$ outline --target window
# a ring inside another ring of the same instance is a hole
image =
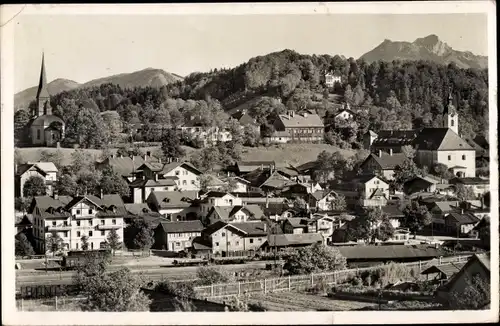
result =
[[[93,249],[94,248],[93,243],[92,241],[90,244],[91,245],[91,249]]]
[[[105,220],[103,219],[100,221],[101,225],[105,225]]]
[[[89,231],[89,236],[90,238],[93,234],[93,232],[91,231]]]
[[[56,226],[56,221],[53,221],[52,224],[52,226]]]
[[[187,185],[187,181],[185,180],[183,180],[182,183],[182,185]]]
[[[448,155],[448,159],[450,162],[451,158],[451,155]]]
[[[180,171],[175,171],[175,175],[178,176],[180,175]]]
[[[81,212],[78,208],[76,211],[76,215],[81,215]]]
[[[91,207],[89,210],[89,214],[93,214],[93,210]]]
[[[253,243],[253,239],[250,239],[250,243]]]
[[[216,241],[215,246],[219,246],[219,242],[217,242]]]
[[[236,241],[236,245],[239,245],[239,241]]]
[[[77,237],[80,237],[81,236],[81,232],[79,231],[76,232]]]
[[[64,226],[68,226],[68,222],[66,221],[64,221],[63,224]]]
[[[231,246],[231,242],[227,242],[227,246]]]
[[[39,129],[37,129],[37,139],[40,139],[41,135],[41,133]]]
[[[115,225],[116,225],[116,219],[112,219],[112,224]]]
[[[105,236],[105,231],[101,231],[101,236]]]
[[[178,247],[181,245],[180,242],[176,242],[175,245]]]
[[[466,160],[466,155],[462,155],[462,160]]]
[[[79,222],[78,220],[76,223],[77,226],[80,226],[81,224],[80,220]]]
[[[261,242],[262,242],[262,238],[258,238],[258,241]]]
[[[68,231],[65,231],[64,233],[64,237],[68,237]]]
[[[454,120],[451,120],[451,125],[453,128],[454,124]]]
[[[194,185],[195,185],[195,180],[191,180],[191,184]]]
[[[225,232],[222,232],[221,235],[222,236],[224,237],[225,236]]]
[[[92,226],[93,225],[93,221],[91,220],[89,220],[89,226]]]
[[[79,245],[80,244],[76,243],[76,249],[79,249]]]

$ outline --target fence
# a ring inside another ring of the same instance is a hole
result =
[[[344,283],[361,272],[375,269],[385,265],[378,265],[369,267],[341,270],[332,272],[316,273],[305,275],[299,275],[258,280],[245,282],[223,283],[195,287],[195,291],[199,298],[208,299],[242,295],[252,293],[263,293],[263,294],[282,291],[302,291],[321,283],[332,284]],[[423,269],[434,265],[438,266],[467,261],[470,256],[455,256],[453,257],[447,257],[425,261],[420,261],[400,264],[410,267],[418,268],[420,273]]]
[[[44,299],[31,299],[33,300],[20,299],[16,300],[16,307],[18,311],[77,311],[81,310],[79,304],[87,298],[79,297],[63,297],[56,297]]]

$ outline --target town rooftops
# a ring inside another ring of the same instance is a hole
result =
[[[411,145],[419,133],[419,130],[379,130],[376,139],[372,142],[372,147],[383,146],[398,146]]]
[[[263,236],[267,235],[267,227],[266,223],[262,222],[251,222],[231,223],[227,223],[223,221],[217,221],[204,229],[203,233],[210,235],[219,230],[226,227],[232,230],[240,233],[245,236]]]
[[[102,168],[106,166],[110,166],[115,172],[122,176],[126,177],[133,176],[133,174],[137,172],[140,166],[147,162],[158,162],[158,159],[152,156],[146,156],[116,157],[110,157],[104,160],[103,162],[97,163],[98,167]]]
[[[390,154],[383,151],[382,151],[378,154],[371,153],[367,158],[365,161],[366,162],[370,159],[372,159],[379,165],[382,170],[394,170],[396,166],[401,165],[402,165],[405,160],[407,160],[407,156],[403,153],[396,153]]]
[[[150,170],[154,172],[160,172],[163,168],[164,164],[159,162],[146,162],[137,169],[139,170],[143,170],[144,167],[146,167]]]
[[[308,219],[300,217],[290,217],[292,218],[288,218],[284,221],[286,221],[294,228],[302,228],[306,227],[308,223]]]
[[[396,218],[404,215],[402,211],[400,210],[398,206],[394,205],[384,205],[386,206],[382,206],[381,209],[383,213],[388,215],[389,218]]]
[[[446,128],[423,128],[413,142],[417,150],[474,150],[466,141],[459,137],[455,132],[450,129]]]
[[[33,164],[37,166],[41,169],[46,172],[58,172],[58,170],[54,163],[52,162],[27,162],[27,164]]]
[[[324,124],[321,118],[318,114],[311,111],[307,111],[302,113],[294,113],[286,115],[279,115],[279,118],[285,127],[286,128],[309,127],[324,127]]]
[[[55,163],[49,162],[27,162],[29,163],[22,164],[17,167],[16,173],[17,175],[21,175],[32,168],[38,169],[41,173],[43,175],[50,172],[57,172],[58,170],[54,164]]]
[[[255,119],[250,116],[245,110],[244,110],[236,112],[232,116],[232,118],[236,119],[242,126],[251,125],[258,125]]]
[[[200,220],[195,220],[193,221],[189,221],[167,222],[161,222],[160,224],[162,228],[165,233],[186,233],[201,232],[204,228]]]
[[[446,215],[445,219],[450,219],[455,223],[459,225],[468,224],[473,224],[477,223],[481,220],[474,215],[475,214],[469,213],[464,213],[452,212],[447,215]]]
[[[128,204],[124,204],[126,210],[129,214],[137,216],[141,216],[147,214],[162,215],[160,214],[152,211],[149,207],[147,203],[126,203]]]
[[[445,253],[440,249],[433,246],[425,245],[411,245],[413,246],[397,245],[371,246],[367,246],[359,245],[361,246],[343,247],[339,247],[338,249],[343,256],[348,260],[375,260],[379,259],[386,260],[396,259],[421,258],[432,258],[441,256]]]
[[[190,207],[195,199],[199,196],[197,191],[154,191],[148,196],[148,202],[150,197],[154,201],[158,204],[160,208],[187,207]]]
[[[158,173],[163,174],[165,174],[170,172],[176,168],[180,166],[191,171],[192,172],[199,175],[203,173],[202,172],[198,170],[198,169],[188,162],[173,162],[169,163],[166,163],[163,167],[161,171]]]
[[[296,184],[296,183],[290,180],[277,171],[275,171],[258,187],[262,188],[266,187],[269,188],[278,189],[282,189],[289,185]]]
[[[273,246],[280,247],[307,245],[311,245],[317,243],[321,243],[325,240],[322,235],[318,233],[306,233],[302,234],[276,234],[278,235],[273,234],[268,236],[268,246],[273,247]]]
[[[177,177],[168,177],[170,178],[158,179],[157,181],[150,179],[137,179],[133,181],[129,184],[129,187],[158,187],[175,186]]]

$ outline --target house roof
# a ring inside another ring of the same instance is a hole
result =
[[[267,168],[270,166],[276,166],[276,162],[274,161],[238,161],[240,162],[236,162],[236,167],[240,173],[248,173],[261,168]]]
[[[149,195],[148,199],[150,198],[158,203],[159,207],[162,208],[187,207],[190,207],[195,199],[197,198],[198,192],[196,191],[154,191]]]
[[[109,166],[116,172],[121,175],[126,177],[131,176],[136,172],[140,166],[149,161],[154,162],[158,162],[157,158],[151,156],[147,156],[145,161],[143,156],[134,156],[132,157],[109,157],[102,162],[97,164],[99,166]]]
[[[373,141],[372,146],[374,149],[378,146],[399,146],[410,145],[414,141],[418,134],[420,130],[380,130],[377,135],[377,138]]]
[[[298,217],[291,217],[293,218],[288,218],[284,221],[286,221],[294,228],[303,228],[307,226],[308,222],[308,220],[304,218]]]
[[[46,172],[34,164],[22,164],[17,167],[16,174],[20,176],[27,172],[28,170],[33,169],[34,169],[40,172],[40,174],[44,175],[45,177],[46,173]]]
[[[456,201],[437,201],[435,202],[434,203],[435,207],[437,207],[443,213],[452,211],[458,208],[457,207],[458,202]]]
[[[176,177],[172,178],[158,179],[158,181],[157,181],[150,179],[137,179],[129,183],[129,187],[134,187],[132,188],[141,187],[152,187],[171,186],[175,186],[176,184],[175,179],[179,179]]]
[[[462,213],[452,212],[447,215],[446,214],[445,220],[448,219],[459,225],[468,224],[473,224],[477,223],[481,220],[471,213]]]
[[[202,172],[198,170],[198,169],[188,162],[171,162],[173,163],[168,163],[164,165],[162,169],[159,173],[164,174],[171,172],[171,171],[180,166],[196,174],[200,175],[203,173]]]
[[[138,170],[142,170],[145,166],[146,167],[150,170],[154,172],[158,172],[162,170],[164,165],[163,163],[157,162],[146,162],[138,168]]]
[[[303,234],[276,234],[270,235],[269,234],[267,244],[272,247],[272,246],[283,247],[297,245],[311,245],[315,243],[322,242],[324,241],[323,236],[318,233],[305,233]]]
[[[341,110],[336,113],[334,117],[337,117],[344,112],[347,112],[351,114],[351,115],[355,115],[355,111],[354,113],[352,110],[344,108],[341,109]]]
[[[244,126],[247,125],[257,125],[257,123],[255,119],[253,118],[247,113],[243,111],[238,111],[232,115],[232,118],[236,119],[240,124]]]
[[[192,247],[196,250],[211,250],[212,248],[212,244],[209,240],[204,238],[200,236],[196,237],[192,240]]]
[[[489,180],[478,177],[466,177],[462,178],[456,177],[449,181],[450,184],[458,184],[458,183],[466,185],[485,185],[489,184]]]
[[[28,162],[28,164],[34,164],[44,171],[47,172],[58,172],[58,170],[54,163],[52,162]]]
[[[293,116],[289,115],[279,115],[279,118],[285,127],[285,128],[308,127],[324,127],[324,124],[321,118],[318,114],[310,112],[305,112],[301,114],[297,113],[293,114]]]
[[[449,278],[458,272],[465,264],[465,262],[463,263],[454,263],[438,266],[434,265],[424,270],[421,274],[424,275],[437,273],[441,273],[445,275],[448,279]]]
[[[414,144],[418,150],[474,150],[466,141],[459,137],[453,130],[446,128],[423,128],[418,135],[414,141]]]
[[[411,258],[424,258],[442,256],[443,254],[442,250],[428,245],[414,245],[410,246],[396,245],[387,245],[385,246],[363,246],[341,247],[338,248],[341,254],[349,260],[376,259],[388,259]]]
[[[380,154],[381,156],[378,155],[373,153],[369,155],[363,164],[369,160],[372,159],[379,165],[382,170],[391,170],[395,169],[396,166],[403,164],[403,163],[407,158],[405,154],[403,153],[393,153],[392,155],[388,153],[382,151]]]
[[[200,220],[194,220],[192,221],[188,221],[168,222],[161,222],[160,224],[162,228],[165,233],[182,233],[201,232],[204,228]]]
[[[268,207],[264,207],[263,210],[265,215],[269,216],[270,215],[280,215],[287,211],[293,210],[293,207],[288,204],[289,203],[279,202],[269,202]]]
[[[389,218],[394,217],[399,217],[404,215],[402,211],[400,210],[398,206],[394,205],[385,205],[387,206],[382,206],[381,209],[384,214],[387,214]]]
[[[453,275],[449,282],[438,288],[438,291],[447,291],[452,288],[453,284],[458,281],[465,272],[474,262],[478,262],[487,272],[491,272],[490,259],[490,253],[484,253],[482,254],[474,254],[467,262],[457,273]]]
[[[139,216],[147,214],[149,214],[162,215],[158,213],[151,211],[147,203],[126,203],[128,204],[124,204],[126,210],[129,214]]]
[[[267,187],[277,189],[282,189],[289,185],[294,184],[296,183],[292,181],[287,178],[280,173],[276,171],[275,171],[264,182],[259,186],[260,188],[265,187]]]
[[[311,161],[304,163],[294,168],[300,172],[305,172],[316,168],[318,164],[317,161]]]
[[[240,230],[246,233],[246,236],[264,236],[268,234],[267,231],[267,227],[265,223],[263,222],[241,222],[239,223],[231,223],[228,225],[235,227]]]

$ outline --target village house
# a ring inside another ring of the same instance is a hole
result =
[[[195,139],[201,141],[206,145],[210,144],[214,144],[218,142],[227,142],[232,140],[232,135],[230,131],[216,127],[208,126],[202,123],[200,120],[193,117],[193,118],[180,127],[183,136],[194,140]]]
[[[144,163],[148,162],[152,162],[157,163],[161,161],[157,158],[153,157],[150,153],[144,155],[130,156],[118,156],[114,154],[107,158],[101,162],[96,162],[96,169],[101,171],[107,168],[111,168],[114,172],[123,177],[128,181],[126,182],[131,182],[137,179],[139,167],[141,167]]]
[[[449,179],[449,184],[456,185],[462,185],[467,188],[471,188],[475,196],[479,198],[489,191],[490,187],[489,184],[489,180],[478,177],[469,177],[461,178],[457,177],[450,180]]]
[[[239,206],[243,205],[242,200],[239,198],[227,192],[214,191],[210,191],[202,196],[199,201],[200,209],[200,214],[205,217],[210,211],[214,207],[230,207]]]
[[[336,85],[334,84],[341,84],[342,82],[342,76],[338,74],[336,74],[332,72],[329,72],[324,75],[325,85],[330,88],[332,88]]]
[[[307,198],[309,194],[313,194],[314,193],[323,191],[323,189],[319,183],[309,182],[298,182],[288,186],[282,190],[281,195],[287,198],[291,198],[292,199],[298,197]]]
[[[315,112],[309,111],[305,111],[302,113],[295,113],[293,110],[284,115],[280,115],[274,120],[273,125],[277,133],[278,132],[288,132],[289,135],[283,135],[282,138],[286,138],[288,143],[291,141],[296,142],[319,142],[323,141],[324,135],[324,124],[320,116]]]
[[[156,173],[153,179],[147,179],[144,177],[135,180],[129,183],[130,192],[131,196],[131,201],[134,203],[144,203],[151,193],[155,191],[174,191],[178,189],[177,182],[177,177],[171,177],[164,179],[158,179],[158,175]]]
[[[234,173],[238,176],[243,177],[247,174],[256,170],[260,170],[269,169],[274,170],[276,167],[276,162],[274,161],[238,161],[233,165],[235,166],[230,166],[228,169],[229,171]]]
[[[38,252],[50,252],[52,248],[46,248],[45,243],[47,238],[56,232],[61,238],[62,242],[63,250],[76,250],[81,249],[82,243],[82,237],[88,237],[89,249],[94,249],[105,248],[107,243],[107,238],[111,230],[116,230],[121,243],[123,241],[124,217],[127,213],[123,202],[119,195],[102,195],[101,198],[92,195],[72,197],[66,196],[58,196],[56,193],[53,197],[47,196],[38,196],[33,199],[28,212],[33,215],[33,234]]]
[[[290,204],[285,202],[281,202],[275,203],[276,202],[271,202],[264,206],[263,209],[265,216],[269,217],[271,220],[276,221],[284,221],[285,219],[293,217],[297,212],[296,211]]]
[[[157,180],[167,179],[174,180],[178,189],[185,191],[200,191],[200,177],[203,173],[196,168],[191,164],[187,162],[172,162],[163,164],[159,163],[153,163],[149,162],[139,166],[137,175],[145,179],[159,181]]]
[[[327,245],[332,242],[332,237],[333,233],[337,226],[337,223],[335,217],[327,214],[314,214],[308,224],[311,226],[308,230],[309,233],[318,233],[322,235],[324,239],[324,244]]]
[[[50,95],[48,90],[44,60],[44,55],[42,55],[42,59],[40,76],[36,99],[36,106],[31,114],[33,118],[30,122],[30,136],[32,145],[45,146],[55,146],[63,139],[65,130],[65,122],[59,117],[52,114],[52,108],[50,104]]]
[[[199,207],[197,203],[198,195],[198,191],[152,191],[146,201],[151,209],[161,214],[172,221],[192,220],[197,219],[199,211]]]
[[[266,207],[268,205],[279,204],[283,204],[289,202],[286,198],[279,196],[274,196],[271,194],[266,194],[259,192],[250,192],[245,194],[237,193],[232,193],[233,195],[238,197],[242,202],[243,205],[256,204],[262,207]]]
[[[344,183],[332,185],[331,188],[335,191],[342,190],[349,194],[353,192],[357,192],[357,203],[360,205],[365,207],[370,206],[382,206],[386,205],[389,198],[389,184],[378,176],[374,175],[361,175],[354,179],[344,180]],[[349,197],[356,197],[352,193]]]
[[[298,248],[311,246],[311,245],[324,243],[324,239],[322,235],[318,233],[306,233],[302,234],[272,234],[267,237],[267,241],[263,244],[262,249],[268,252],[280,251],[289,248]]]
[[[307,201],[310,209],[313,209],[317,211],[327,211],[332,210],[332,204],[339,196],[339,194],[332,190],[320,190],[309,194],[307,197]]]
[[[400,166],[408,159],[404,153],[393,153],[391,149],[388,153],[384,152],[380,149],[377,154],[371,153],[360,166],[363,173],[370,174],[374,174],[382,177],[388,180],[392,180],[396,166]]]
[[[466,293],[466,288],[474,284],[476,278],[478,278],[484,282],[486,287],[488,287],[491,281],[491,261],[489,252],[482,254],[477,254],[473,255],[461,269],[444,285],[437,289],[436,293],[438,300],[446,304],[450,303],[453,294],[460,296]],[[478,306],[485,306],[489,304],[491,300],[489,298],[487,301],[478,303]]]
[[[389,152],[392,150],[393,153],[401,153],[404,146],[412,146],[415,140],[419,133],[419,130],[381,130],[376,133],[370,130],[363,136],[363,141],[365,148],[370,150],[371,152],[376,153],[380,150],[385,152]]]
[[[284,220],[282,228],[283,228],[283,233],[286,234],[297,234],[310,233],[312,232],[308,232],[309,228],[309,220],[308,218],[300,217],[292,217]]]
[[[230,183],[234,186],[231,190],[232,193],[245,193],[249,192],[250,188],[250,182],[247,180],[241,177],[233,176],[235,177],[230,177],[226,179],[225,178],[226,182]]]
[[[163,216],[159,213],[151,210],[147,203],[126,203],[125,207],[127,214],[124,219],[126,225],[130,225],[132,222],[132,220],[141,219],[149,223],[155,228],[159,225],[160,222],[166,222],[169,220]]]
[[[438,181],[430,177],[426,176],[425,177],[417,176],[407,181],[403,185],[403,190],[404,194],[409,196],[420,193],[434,193],[437,191],[437,187]]]
[[[243,222],[256,221],[261,221],[264,216],[263,212],[259,205],[239,205],[235,206],[214,206],[203,219],[204,224],[209,225],[214,223],[219,220],[229,223]]]
[[[174,252],[178,252],[186,250],[192,246],[193,239],[201,235],[201,233],[204,229],[202,223],[198,220],[191,221],[162,222],[154,229],[154,247],[158,249],[165,249]]]
[[[336,124],[341,123],[348,121],[353,120],[355,116],[355,114],[350,108],[349,104],[346,104],[345,106],[334,115],[334,120]]]
[[[246,128],[250,128],[260,136],[260,126],[257,122],[255,118],[253,118],[247,113],[246,109],[243,109],[243,110],[235,112],[236,113],[232,114],[232,118],[239,122],[240,126],[241,125],[242,129]]]
[[[23,191],[25,182],[31,177],[34,176],[42,178],[44,180],[46,187],[46,191],[48,195],[53,195],[53,188],[57,180],[58,168],[51,162],[28,162],[28,163],[17,166],[16,164],[15,179],[15,196],[22,198],[23,196]]]
[[[451,235],[455,235],[458,237],[462,235],[469,235],[474,228],[481,220],[473,214],[468,212],[464,212],[464,210],[457,212],[450,212],[444,216],[445,225],[447,232]]]
[[[268,235],[266,223],[260,222],[236,223],[226,223],[222,221],[219,221],[204,229],[202,233],[202,238],[211,246],[213,254],[218,254],[225,256],[229,254],[242,253],[259,250],[260,248],[266,240]]]

